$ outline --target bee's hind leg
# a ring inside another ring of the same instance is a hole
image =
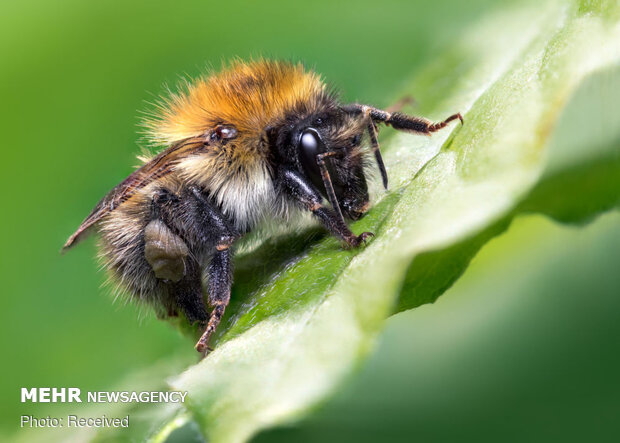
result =
[[[177,306],[184,314],[190,324],[198,323],[201,328],[205,326],[209,317],[204,303],[200,272],[198,264],[193,260],[188,260],[188,263],[185,276],[177,282],[169,282],[169,292]]]
[[[212,258],[208,271],[209,276],[208,291],[208,304],[212,309],[209,320],[204,332],[195,346],[198,351],[204,354],[208,349],[209,340],[219,324],[230,299],[232,280],[232,256],[229,246],[224,249],[217,249]]]
[[[206,324],[208,317],[203,299],[200,266],[191,254],[185,241],[171,230],[164,221],[165,209],[163,204],[170,204],[170,196],[161,193],[153,202],[152,219],[144,229],[144,254],[156,277],[164,282],[168,290],[168,299],[163,301],[168,315],[177,313],[177,309],[181,310],[191,324],[198,322],[202,325]]]
[[[195,346],[196,350],[204,354],[209,350],[208,345],[210,339],[220,322],[229,303],[233,278],[232,254],[232,246],[235,240],[239,237],[239,233],[231,226],[229,222],[209,201],[198,189],[193,188],[189,190],[193,195],[202,220],[206,220],[205,231],[209,237],[216,240],[214,251],[208,269],[208,304],[211,309],[209,320],[203,333]]]
[[[153,200],[153,218],[165,228],[165,241],[159,242],[168,244],[154,249],[163,253],[152,255],[150,262],[155,271],[158,264],[154,258],[164,255],[164,266],[159,271],[160,277],[169,279],[172,298],[191,323],[198,321],[205,330],[195,347],[198,351],[205,354],[208,349],[209,340],[216,329],[229,302],[233,277],[232,272],[232,244],[240,236],[231,223],[200,189],[189,186],[179,197],[163,189]],[[202,294],[201,280],[203,263],[198,263],[194,258],[180,236],[188,239],[200,248],[206,247],[214,249],[208,269],[208,306],[213,310],[208,316]]]

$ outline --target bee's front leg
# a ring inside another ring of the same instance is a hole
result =
[[[323,198],[319,192],[312,183],[297,172],[286,168],[280,168],[278,176],[279,184],[288,196],[300,204],[305,209],[310,210],[332,234],[340,238],[350,247],[356,247],[361,245],[368,238],[374,235],[372,232],[364,232],[357,237],[348,227],[342,217],[335,211],[323,205]]]

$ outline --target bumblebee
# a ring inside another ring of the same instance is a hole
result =
[[[388,180],[377,139],[377,125],[382,124],[411,133],[428,135],[463,117],[457,113],[437,124],[423,118],[378,109],[363,104],[342,104],[316,73],[294,63],[259,60],[247,63],[236,61],[219,73],[201,78],[161,101],[154,116],[145,122],[150,141],[167,149],[149,159],[103,198],[64,245],[63,250],[72,247],[94,228],[100,233],[100,250],[106,267],[122,289],[135,299],[152,305],[160,316],[184,315],[191,324],[198,323],[203,333],[194,347],[204,354],[229,302],[233,277],[233,246],[238,239],[267,221],[288,220],[298,211],[309,211],[332,234],[341,239],[346,247],[357,247],[373,234],[367,231],[355,236],[344,219],[357,220],[369,210],[369,195],[364,167],[373,154],[386,189]],[[203,273],[206,278],[206,295],[203,290]],[[369,149],[363,147],[363,140],[368,140]]]

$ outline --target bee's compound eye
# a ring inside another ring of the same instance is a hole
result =
[[[322,148],[322,141],[317,131],[313,128],[307,128],[300,136],[298,145],[300,161],[309,174],[319,174],[319,170],[316,157],[320,153],[324,151]]]
[[[318,153],[319,140],[317,135],[314,131],[306,130],[302,135],[300,141],[301,146],[303,150],[310,151],[315,151]]]

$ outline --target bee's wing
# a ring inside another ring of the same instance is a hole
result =
[[[74,233],[68,239],[62,249],[64,251],[76,244],[87,234],[91,227],[126,201],[139,190],[155,180],[168,174],[172,171],[175,165],[180,159],[204,149],[206,145],[203,139],[191,138],[175,144],[161,153],[131,174],[104,197],[99,202]]]

